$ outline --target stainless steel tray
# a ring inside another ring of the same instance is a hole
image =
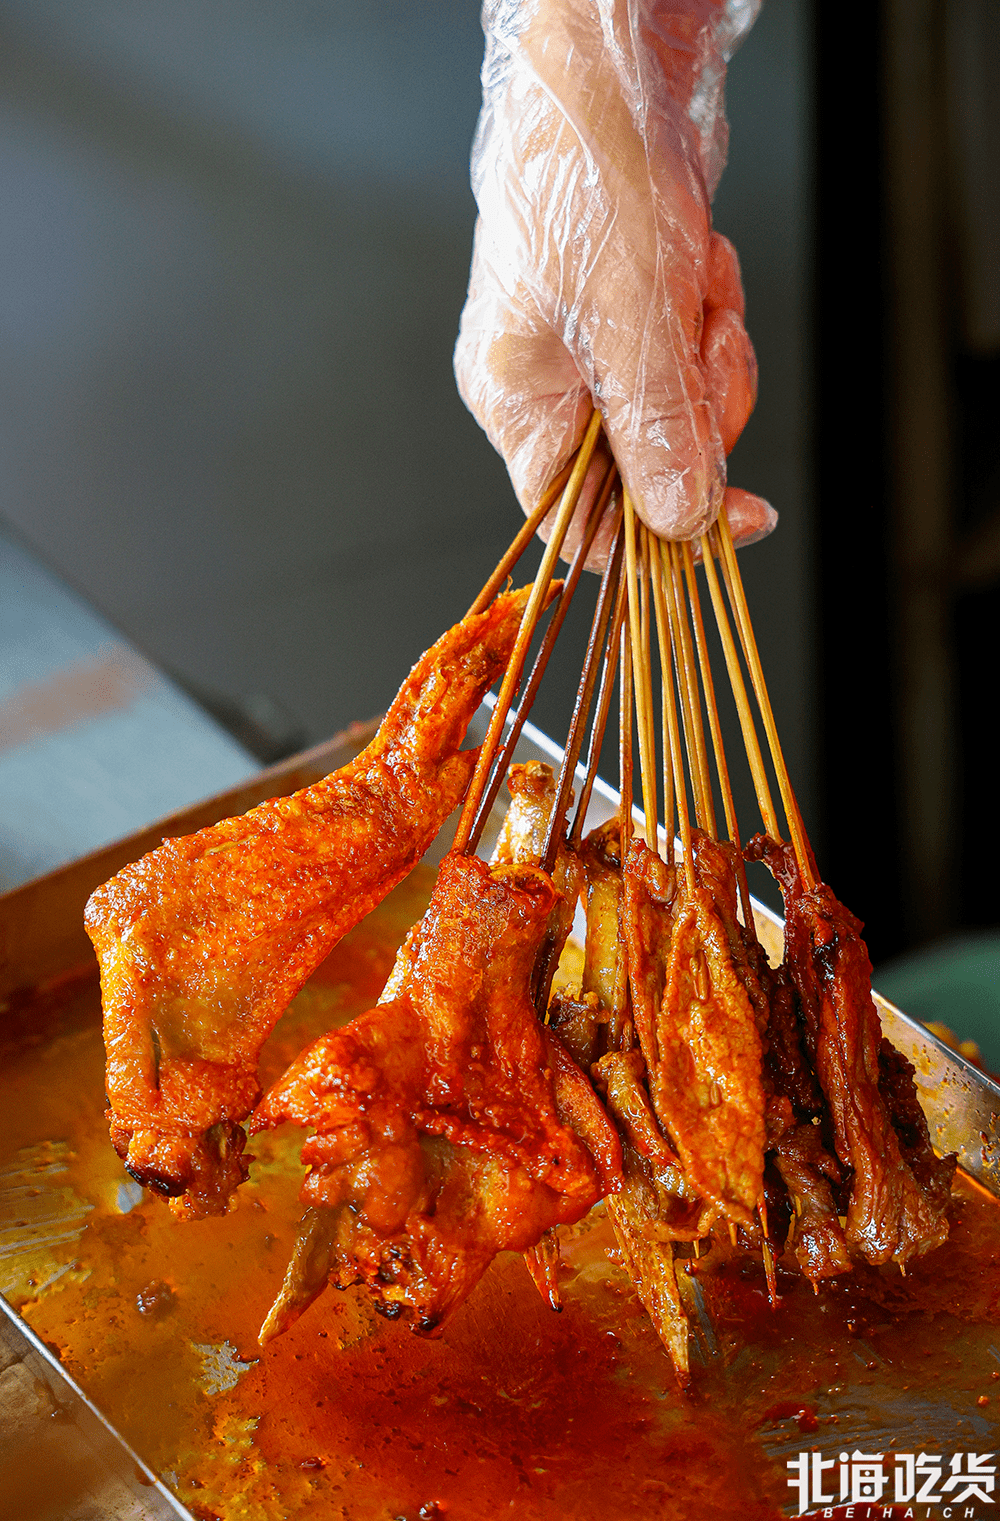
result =
[[[95,886],[168,835],[186,833],[250,807],[267,797],[289,793],[345,763],[368,742],[374,726],[359,726],[316,749],[262,773],[252,781],[0,898],[0,1031],[16,1006],[19,991],[44,989],[94,961],[82,929],[83,905]],[[885,1337],[877,1346],[854,1337],[839,1380],[809,1394],[815,1421],[830,1421],[829,1448],[888,1451],[891,1440],[915,1452],[945,1445],[949,1456],[960,1448],[982,1451],[992,1446],[993,1418],[956,1385],[903,1386],[885,1353]],[[993,1194],[1000,1194],[1000,1088],[899,1009],[878,999],[885,1032],[915,1065],[920,1093],[938,1148],[957,1151],[964,1170]],[[5,1333],[9,1359],[45,1382],[52,1402],[73,1425],[116,1490],[118,1510],[98,1508],[95,1514],[142,1516],[189,1515],[64,1372],[58,1360],[1,1298],[8,1325]],[[747,1421],[745,1437],[782,1471],[787,1458],[814,1447],[818,1439],[784,1414],[759,1412]],[[974,1324],[955,1321],[955,1345],[969,1364],[1000,1367],[1000,1333],[991,1321]],[[697,1334],[696,1356],[715,1379],[726,1377],[723,1363],[734,1361],[706,1321]],[[517,759],[543,759],[558,765],[562,752],[529,724],[518,747]],[[782,921],[765,907],[755,904],[759,933],[772,959],[780,956]],[[617,810],[617,795],[600,781],[595,790],[587,825],[601,823]],[[762,1370],[775,1360],[771,1342],[763,1350],[750,1345],[734,1358],[760,1356]],[[446,828],[430,854],[433,859],[446,850],[451,828]],[[469,738],[481,737],[489,712],[484,709]],[[504,808],[499,804],[491,827],[496,830]],[[559,1515],[543,1508],[524,1515]]]

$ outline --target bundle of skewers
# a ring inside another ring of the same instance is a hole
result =
[[[158,848],[95,893],[86,920],[101,963],[112,1139],[129,1172],[186,1217],[222,1212],[248,1172],[244,1120],[252,1133],[290,1121],[314,1131],[303,1147],[305,1219],[283,1286],[260,1338],[284,1331],[327,1286],[364,1285],[379,1312],[430,1335],[445,1325],[500,1250],[520,1250],[544,1298],[559,1308],[559,1232],[606,1198],[622,1260],[683,1382],[688,1376],[689,1263],[755,1253],[775,1304],[779,1257],[817,1284],[860,1263],[899,1266],[944,1242],[954,1159],[935,1156],[908,1063],[881,1035],[859,923],[820,880],[783,758],[728,525],[723,518],[695,544],[658,541],[638,520],[611,459],[581,528],[581,493],[601,438],[596,411],[579,452],[529,518],[470,610],[414,667],[370,747],[348,767],[305,791]],[[424,917],[409,933],[376,1008],[311,1043],[263,1098],[255,1076],[260,1049],[279,1015],[335,942],[407,873],[460,802],[459,824]],[[511,764],[516,744],[595,543],[609,543],[561,768]],[[702,603],[706,586],[763,826],[741,844]],[[784,961],[771,967],[757,936],[744,863],[763,860],[780,884],[786,913]],[[584,826],[617,688],[621,802],[619,817],[586,835]],[[587,924],[580,986],[551,989],[581,900]],[[514,566],[546,518],[549,538],[532,586],[504,590]],[[471,714],[498,677],[501,683],[482,748],[460,750]],[[512,799],[490,861],[475,854],[505,781]],[[572,524],[579,539],[564,581],[554,575]],[[777,789],[778,812],[757,727],[759,716]],[[549,614],[530,671],[527,656]]]

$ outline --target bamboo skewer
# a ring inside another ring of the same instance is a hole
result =
[[[612,495],[617,472],[612,462],[609,467],[600,491],[592,507],[583,536],[578,546],[561,595],[549,623],[526,685],[521,695],[506,738],[496,759],[491,779],[483,794],[470,832],[467,850],[475,850],[505,776],[516,746],[580,579],[595,537]]]
[[[666,656],[667,644],[667,625],[661,561],[660,570],[662,574],[653,578],[654,606],[656,620],[661,676],[661,722],[662,778],[664,799],[665,858],[668,864],[673,865],[675,854],[675,831],[676,793],[670,743],[670,718],[671,708],[665,685],[672,680],[670,663]]]
[[[639,565],[641,678],[646,717],[646,745],[645,764],[649,777],[649,789],[653,803],[654,811],[652,836],[647,832],[647,843],[652,850],[659,851],[659,839],[657,809],[657,782],[655,704],[653,693],[651,649],[650,586],[659,568],[655,538],[642,523],[640,535],[640,558]]]
[[[634,509],[626,492],[624,500],[625,538],[629,613],[629,627],[633,685],[639,741],[640,772],[645,820],[646,844],[655,851],[658,844],[656,782],[652,720],[652,707],[648,652],[648,602],[646,649],[644,653],[637,553],[637,536]]]
[[[753,921],[745,864],[740,846],[740,839],[730,774],[726,756],[699,595],[693,555],[690,543],[684,542],[679,547],[693,629],[702,689],[708,716],[714,756],[729,840],[735,847],[735,861],[744,925],[751,926]]]
[[[693,892],[695,885],[692,851],[692,836],[687,794],[682,762],[680,740],[674,690],[674,654],[671,639],[663,575],[655,577],[653,585],[662,678],[662,698],[667,739],[665,749],[669,751],[673,795],[675,800],[684,859],[685,876],[688,888]]]
[[[582,839],[584,824],[595,780],[609,713],[627,596],[625,580],[621,575],[621,562],[623,550],[623,534],[620,526],[617,536],[614,577],[616,587],[614,612],[605,645],[597,707],[592,727],[586,767],[586,778],[583,784],[569,841],[571,847],[576,848]]]
[[[599,659],[608,631],[608,625],[616,596],[622,556],[622,531],[619,523],[613,551],[606,566],[598,601],[593,618],[587,650],[557,783],[539,864],[550,876],[555,872],[560,848],[564,838],[566,813],[572,798],[572,788],[587,720],[601,663]],[[543,943],[534,969],[533,995],[540,1017],[546,1018],[549,994],[558,959],[558,943],[550,934]]]
[[[470,608],[467,617],[484,611],[502,588],[512,570],[521,558],[568,481],[575,461],[571,459],[552,481],[535,508],[526,519],[519,532]]]
[[[676,544],[660,544],[661,554],[672,640],[679,651],[678,678],[684,734],[699,826],[713,837],[717,834],[711,777],[709,773],[699,690],[689,626],[687,620]]]
[[[619,776],[621,847],[623,865],[632,834],[633,767],[632,756],[633,736],[632,713],[632,669],[629,608],[626,597],[621,622],[618,657],[619,667]]]
[[[616,580],[621,567],[621,527],[616,530],[614,549],[606,567],[592,623],[589,640],[559,775],[554,803],[550,817],[541,859],[542,869],[550,873],[554,868],[571,798],[571,790],[600,666],[599,656],[605,640],[617,590]]]
[[[817,876],[802,818],[786,767],[755,638],[728,521],[723,513],[713,530],[718,544],[729,597],[734,610],[744,653],[762,718],[790,834],[804,888],[810,890],[816,886]]]
[[[655,738],[655,707],[653,698],[650,621],[650,579],[653,572],[654,557],[650,548],[651,536],[646,526],[642,523],[639,541],[640,556],[639,562],[640,642],[642,664],[641,668],[643,693],[648,719],[647,729],[648,747],[648,756],[654,802],[656,797]]]
[[[734,639],[723,599],[713,554],[713,547],[708,535],[702,535],[701,540],[703,562],[731,686],[736,704],[747,757],[762,818],[766,831],[775,839],[781,838],[780,828],[770,791],[762,754]]]
[[[551,585],[552,575],[561,548],[578,503],[584,480],[596,447],[601,427],[601,416],[595,409],[563,493],[553,531],[542,558],[507,668],[458,824],[453,849],[464,852],[468,850],[473,825],[494,759],[502,730],[521,676],[528,648]]]
[[[695,573],[693,555],[689,543],[681,543],[680,548],[683,562],[688,601],[691,611],[701,684],[707,711],[729,840],[739,846],[739,836],[731,780],[725,754],[717,702]]]

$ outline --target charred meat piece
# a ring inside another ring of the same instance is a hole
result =
[[[646,1013],[663,979],[674,876],[658,857],[647,851],[641,877],[632,879],[628,898],[622,881],[620,821],[614,820],[589,834],[582,851],[587,873],[587,927],[582,997],[575,1011],[568,1003],[555,1009],[555,1018],[582,1059],[590,1058],[592,1074],[624,1139],[624,1184],[619,1192],[608,1197],[608,1205],[622,1264],[673,1363],[680,1384],[686,1385],[690,1377],[688,1320],[680,1297],[674,1262],[674,1239],[694,1239],[702,1233],[702,1209],[661,1129],[646,1087],[646,1064],[642,1051],[636,1046],[629,989],[629,966],[624,925],[631,914],[641,952],[641,965],[651,996],[639,1006]],[[604,1054],[593,1060],[603,1045]]]
[[[782,888],[786,911],[785,959],[801,1003],[809,1053],[829,1107],[837,1158],[852,1173],[846,1232],[847,1249],[878,1266],[894,1259],[901,1264],[940,1245],[948,1235],[946,1208],[955,1158],[936,1159],[925,1128],[915,1121],[919,1106],[908,1065],[891,1049],[884,1057],[880,1022],[871,994],[871,967],[860,933],[861,925],[824,883],[804,892],[791,848],[758,834],[749,846],[748,857],[764,860]]]
[[[759,1025],[766,1021],[766,995],[757,970],[755,935],[748,944],[737,916],[736,852],[704,837],[694,855],[696,886],[692,893],[685,879],[639,841],[631,842],[622,881],[619,916],[627,961],[634,1025],[641,1049],[610,1051],[591,1070],[626,1140],[625,1186],[608,1201],[622,1260],[683,1384],[689,1379],[689,1325],[676,1274],[676,1243],[701,1240],[720,1217],[750,1225],[763,1185],[764,1106]],[[631,1038],[632,1023],[623,1023],[626,1040]]]
[[[661,1133],[645,1087],[645,1065],[640,1051],[610,1052],[594,1064],[593,1075],[607,1096],[608,1105],[634,1150],[646,1159],[655,1174],[674,1172],[679,1166],[678,1160]]]
[[[693,886],[682,868],[678,872],[666,946],[663,942],[665,868],[641,841],[632,841],[625,867],[626,933],[635,1022],[648,1068],[651,1099],[660,1125],[671,1140],[690,1185],[732,1223],[750,1227],[762,1190],[765,1139],[762,1043],[755,1010],[737,968],[740,956],[716,907],[708,872],[703,881],[696,854]]]
[[[700,1239],[710,1228],[715,1212],[712,1206],[706,1206],[686,1176],[679,1161],[662,1135],[645,1086],[645,1069],[641,1052],[635,1050],[622,1053],[607,1053],[591,1069],[598,1088],[606,1097],[607,1106],[626,1141],[626,1150],[637,1165],[629,1164],[628,1175],[643,1174],[656,1199],[655,1209],[648,1202],[644,1210],[655,1223],[658,1236],[662,1240],[691,1241]]]
[[[170,839],[97,890],[87,906],[86,925],[100,961],[113,1143],[135,1179],[172,1198],[176,1212],[197,1215],[224,1212],[229,1194],[246,1176],[241,1122],[260,1096],[256,1072],[259,1052],[276,1019],[336,942],[396,885],[419,859],[467,788],[477,753],[459,751],[470,717],[509,657],[528,593],[503,594],[490,608],[451,629],[416,663],[371,744],[355,761],[315,785],[183,838]]]
[[[324,1213],[325,1276],[340,1286],[364,1282],[383,1314],[407,1316],[415,1331],[438,1329],[464,1300],[498,1250],[528,1250],[556,1224],[576,1222],[604,1194],[620,1185],[621,1151],[616,1132],[583,1074],[538,1021],[530,992],[532,974],[558,895],[547,875],[530,866],[489,866],[475,858],[446,856],[426,915],[412,941],[398,996],[312,1044],[268,1094],[253,1121],[254,1131],[289,1120],[316,1128],[302,1155],[311,1168],[302,1190],[303,1201]],[[295,1274],[268,1323],[272,1332],[288,1324],[315,1286],[314,1275]]]
[[[843,1186],[845,1173],[830,1152],[826,1135],[832,1128],[823,1095],[808,1056],[797,996],[786,963],[768,970],[769,1012],[766,1036],[765,1087],[769,1090],[766,1114],[768,1143],[771,1159],[765,1177],[777,1171],[777,1181],[795,1215],[794,1252],[802,1271],[813,1283],[853,1269],[832,1186]],[[770,1198],[767,1206],[769,1223],[777,1216]]]

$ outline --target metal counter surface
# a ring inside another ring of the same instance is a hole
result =
[[[259,770],[259,763],[99,615],[49,571],[26,548],[0,530],[0,893],[132,832],[153,820],[235,785]]]

